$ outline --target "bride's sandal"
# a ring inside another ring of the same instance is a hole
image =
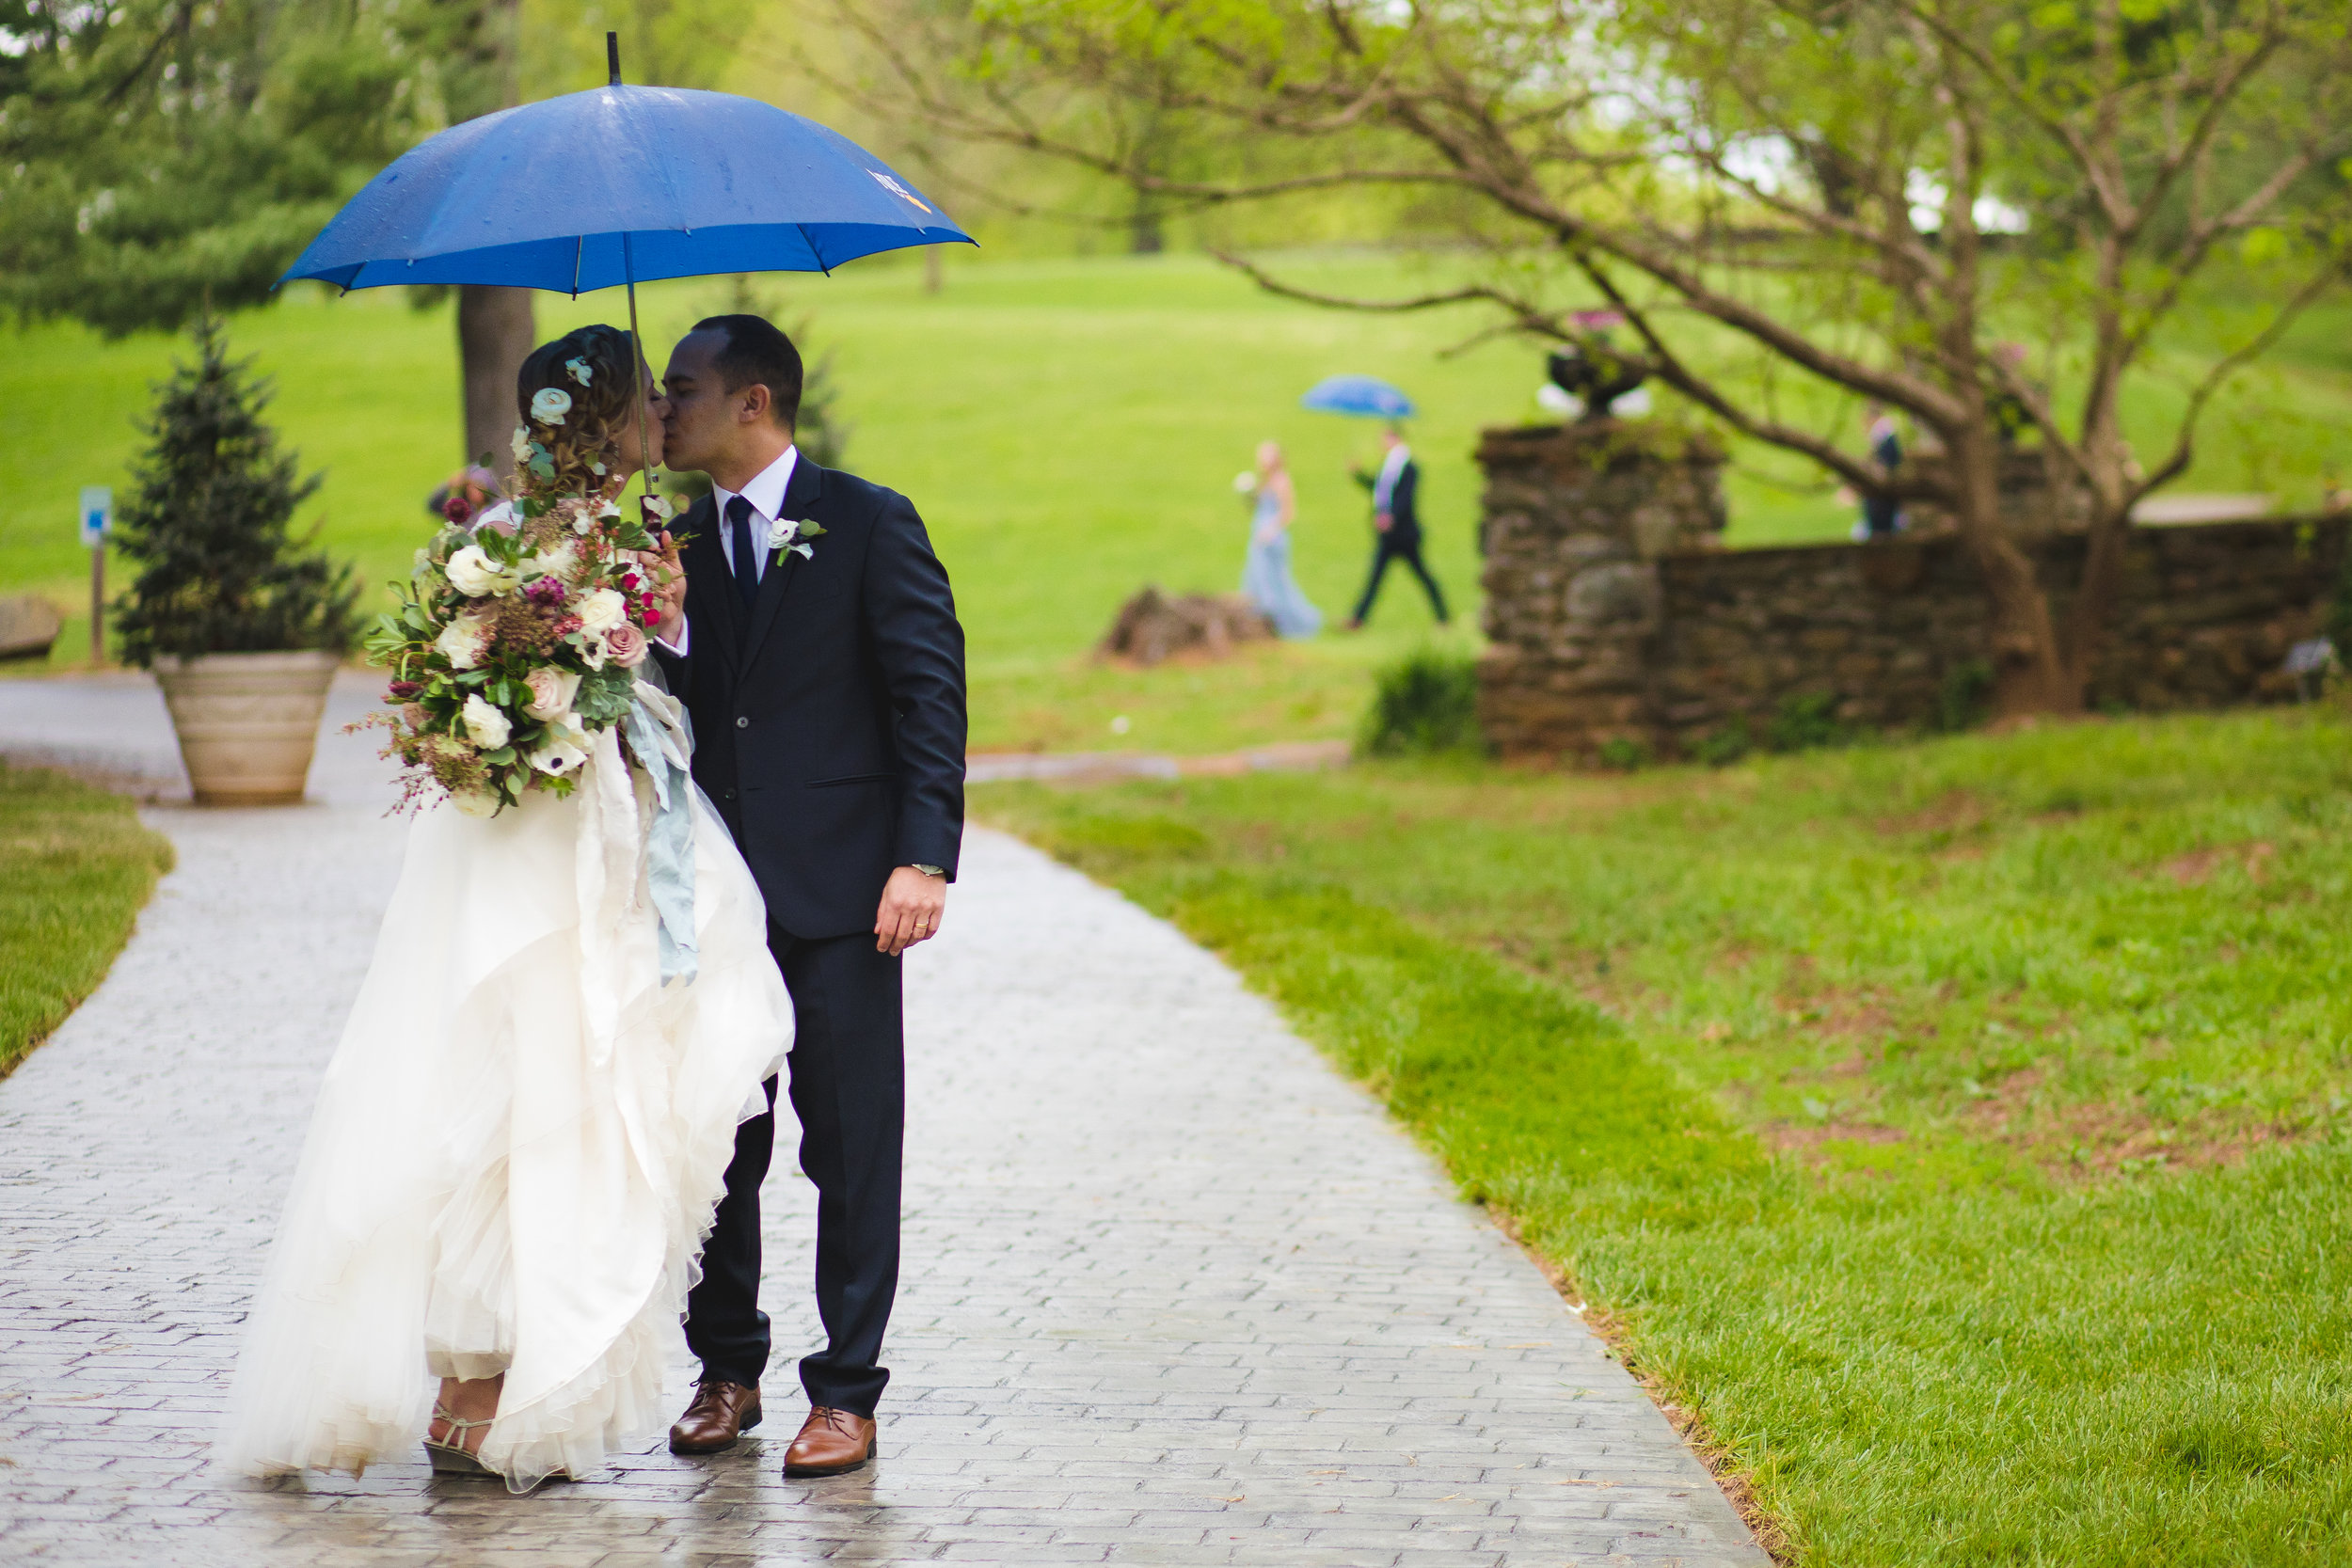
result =
[[[446,1425],[453,1441],[437,1441],[428,1434],[423,1441],[433,1470],[439,1473],[494,1476],[498,1473],[483,1464],[474,1452],[462,1446],[466,1431],[490,1427],[493,1418],[474,1420],[459,1419],[437,1401],[433,1415],[434,1421]]]

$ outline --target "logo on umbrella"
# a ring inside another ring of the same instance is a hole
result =
[[[933,211],[928,205],[891,176],[878,171],[868,170],[869,176],[886,190],[903,198],[926,213]]]

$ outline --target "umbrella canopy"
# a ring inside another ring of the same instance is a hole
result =
[[[282,279],[316,279],[350,289],[403,284],[506,284],[571,293],[667,277],[751,271],[820,271],[882,250],[946,242],[974,243],[916,189],[852,142],[818,123],[748,98],[707,91],[613,85],[509,109],[451,127],[403,156],[372,180],[316,238]]]
[[[1405,393],[1390,384],[1369,375],[1336,375],[1321,381],[1301,398],[1303,408],[1353,416],[1390,419],[1409,418],[1414,412],[1414,404]]]

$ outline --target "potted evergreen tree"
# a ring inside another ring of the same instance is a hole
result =
[[[302,798],[332,673],[354,637],[356,591],[348,565],[339,565],[289,531],[294,513],[321,483],[298,478],[295,454],[277,451],[275,433],[262,420],[269,388],[247,377],[248,362],[230,362],[220,323],[208,317],[194,331],[199,355],[158,389],[149,449],[134,470],[134,495],[119,515],[117,546],[137,573],[115,610],[123,658],[153,671],[166,696],[197,801],[210,806],[294,802]]]

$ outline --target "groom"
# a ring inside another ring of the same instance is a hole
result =
[[[794,1003],[798,1031],[788,1061],[790,1101],[803,1132],[799,1163],[818,1192],[816,1292],[827,1345],[799,1364],[811,1412],[787,1454],[786,1477],[832,1475],[862,1467],[875,1453],[875,1408],[889,1375],[878,1361],[898,1273],[903,1067],[900,954],[937,932],[961,843],[966,721],[962,637],[947,578],[914,507],[902,495],[808,461],[793,444],[803,367],[790,341],[764,318],[738,314],[705,319],[676,345],[666,370],[665,461],[673,469],[707,471],[715,488],[683,516],[684,608],[660,628],[664,671],[692,715],[695,776],[724,819],[766,898],[771,945]],[[769,1321],[760,1309],[759,1186],[771,1162],[773,1110],[742,1124],[688,1313],[685,1337],[703,1368],[695,1398],[670,1435],[674,1452],[725,1449],[761,1418],[759,1382],[770,1353]]]

